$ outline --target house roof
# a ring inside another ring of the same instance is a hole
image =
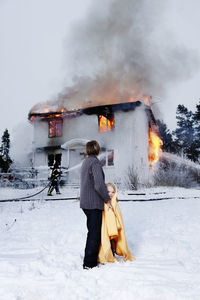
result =
[[[131,102],[127,102],[112,104],[105,105],[93,106],[75,110],[67,111],[57,111],[51,112],[53,111],[41,113],[29,113],[28,118],[31,122],[32,121],[36,119],[45,120],[57,118],[63,119],[68,118],[74,118],[79,116],[83,114],[91,115],[92,114],[97,114],[97,115],[101,114],[105,115],[105,116],[113,113],[117,111],[122,111],[126,112],[127,111],[134,110],[134,109],[142,104],[142,101],[137,100],[139,101]],[[146,108],[149,108],[149,106],[145,105]]]

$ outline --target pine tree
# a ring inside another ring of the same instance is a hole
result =
[[[183,105],[178,105],[176,114],[177,124],[177,128],[173,133],[179,154],[183,155],[190,159],[194,161],[197,161],[198,157],[198,155],[195,138],[195,137],[194,114]]]
[[[10,136],[7,129],[6,129],[3,134],[2,137],[2,142],[0,150],[0,168],[2,172],[7,173],[9,169],[11,164],[12,164],[12,161],[9,155],[10,145]]]
[[[196,110],[194,114],[196,116],[194,117],[195,119],[196,120],[200,122],[200,100],[199,98],[199,102],[196,106]],[[200,127],[200,124],[199,125]]]
[[[200,163],[200,99],[199,102],[196,106],[196,110],[194,114],[194,118],[195,130],[194,136],[195,144],[198,154],[198,159],[197,159]]]
[[[156,120],[156,124],[158,125],[159,129],[159,133],[163,143],[162,148],[162,150],[168,152],[172,153],[176,153],[177,152],[176,148],[177,149],[176,145],[173,139],[172,134],[169,129],[168,129],[166,124],[162,121],[160,120]]]

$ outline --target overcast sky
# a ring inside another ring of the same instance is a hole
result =
[[[87,13],[91,0],[0,0],[0,40],[1,44],[0,51],[0,135],[7,127],[10,132],[22,122],[26,122],[29,111],[34,104],[47,100],[62,90],[64,81],[69,74],[67,72],[67,66],[64,53],[66,54],[66,38],[73,30],[73,28]],[[188,48],[192,55],[200,57],[199,20],[200,4],[200,0],[166,0],[167,4],[165,15],[165,29],[172,33],[172,39],[168,38],[168,43],[173,43],[174,38],[178,44]],[[154,101],[159,103],[159,107],[162,113],[163,118],[170,128],[174,128],[175,124],[175,115],[176,107],[179,103],[183,103],[191,109],[194,109],[200,97],[200,76],[198,60],[195,67],[183,82],[172,84],[168,87],[165,95],[153,95]]]

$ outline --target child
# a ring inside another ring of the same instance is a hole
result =
[[[117,259],[113,256],[116,254],[123,257],[123,261],[131,260],[135,260],[130,251],[127,244],[124,227],[123,220],[120,208],[118,203],[117,196],[117,190],[116,186],[112,183],[107,183],[107,190],[111,200],[109,204],[105,203],[104,206],[104,210],[102,216],[101,239],[101,243],[99,251],[98,260],[101,263],[115,262]]]

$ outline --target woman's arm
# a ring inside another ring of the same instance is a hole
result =
[[[94,187],[96,191],[100,196],[105,203],[106,201],[106,203],[110,201],[110,198],[107,191],[104,179],[102,167],[101,167],[100,163],[96,162],[92,164],[92,172],[94,180]]]

